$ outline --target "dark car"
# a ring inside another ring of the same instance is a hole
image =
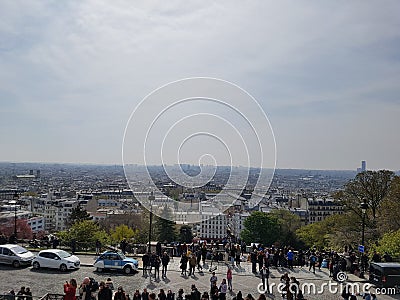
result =
[[[369,270],[370,271],[369,278],[369,282],[379,287],[395,287],[400,286],[400,263],[396,263],[390,262],[381,263],[371,262]]]

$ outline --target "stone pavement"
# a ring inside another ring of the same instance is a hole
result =
[[[281,294],[278,289],[280,278],[284,273],[288,272],[290,277],[294,276],[300,283],[301,288],[304,285],[307,292],[307,285],[312,286],[310,291],[304,295],[306,299],[343,299],[340,295],[343,286],[334,281],[329,278],[329,271],[323,268],[314,274],[305,267],[303,268],[296,268],[290,271],[284,268],[270,268],[271,276],[269,282],[270,286],[274,284],[272,294],[266,294],[270,298],[281,298]],[[195,284],[199,291],[209,291],[211,273],[207,264],[204,267],[203,273],[196,270],[195,276],[181,276],[179,266],[180,257],[173,257],[168,267],[167,278],[156,280],[152,277],[142,275],[142,263],[141,258],[138,258],[140,270],[135,276],[138,280],[135,288],[142,290],[146,288],[157,293],[162,288],[165,290],[171,289],[176,293],[179,288],[183,288],[185,292],[190,291],[191,284]],[[228,299],[232,298],[239,290],[246,296],[249,292],[257,299],[259,292],[259,286],[261,279],[251,272],[251,264],[246,262],[242,262],[240,267],[233,267],[233,293],[228,294]],[[218,286],[224,277],[226,279],[227,264],[224,262],[219,262],[215,271],[218,278]],[[93,266],[96,257],[89,255],[78,255],[81,260],[82,266]],[[361,287],[367,282],[349,273],[348,282],[357,283]],[[400,299],[399,295],[379,295],[377,299]],[[328,284],[333,284],[330,290]],[[329,291],[335,291],[335,286],[337,291],[333,293]]]

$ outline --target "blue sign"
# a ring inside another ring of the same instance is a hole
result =
[[[364,253],[364,245],[359,245],[358,247],[358,251],[362,253]]]

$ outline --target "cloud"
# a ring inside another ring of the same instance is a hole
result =
[[[307,128],[311,118],[317,115],[322,117],[314,120],[317,139],[329,140],[329,136],[346,135],[350,126],[352,134],[357,134],[358,130],[369,130],[372,125],[360,128],[356,125],[364,122],[363,115],[370,115],[375,111],[398,111],[399,97],[399,34],[400,20],[397,15],[400,4],[396,1],[381,3],[359,1],[318,3],[301,2],[221,2],[203,1],[196,3],[173,1],[166,3],[147,1],[140,4],[126,1],[21,2],[3,0],[0,4],[0,94],[2,106],[0,112],[2,133],[13,132],[15,138],[0,150],[3,160],[46,160],[49,153],[58,151],[53,144],[69,147],[72,139],[76,145],[89,145],[88,149],[96,149],[97,155],[93,158],[86,149],[61,153],[51,158],[60,161],[120,162],[121,138],[125,124],[132,110],[147,93],[170,81],[193,76],[208,76],[226,79],[242,86],[257,98],[270,117],[279,135],[278,150],[287,153],[280,161],[282,167],[300,167],[315,166],[311,159],[306,164],[300,159],[290,159],[290,140],[294,138],[309,140],[311,146],[301,151],[300,156],[310,155],[316,157],[313,145],[320,142],[309,139],[309,132],[297,132],[297,128]],[[336,165],[340,168],[348,168],[358,154],[329,163],[330,155],[325,154],[320,167]],[[331,133],[327,124],[341,118],[353,121],[346,128],[338,127]],[[24,138],[36,145],[30,152],[15,152],[23,143]],[[387,119],[381,114],[374,123],[375,128],[386,130]],[[386,147],[391,147],[397,140],[390,132],[384,132]],[[383,160],[377,149],[371,160]]]

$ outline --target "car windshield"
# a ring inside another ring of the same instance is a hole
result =
[[[122,252],[118,251],[118,253],[122,260],[126,258],[126,257]]]
[[[57,253],[58,254],[60,258],[67,258],[73,255],[71,255],[71,254],[65,251],[62,250]]]
[[[16,246],[12,248],[12,251],[17,254],[23,254],[28,252],[29,251],[24,248],[20,246]]]

